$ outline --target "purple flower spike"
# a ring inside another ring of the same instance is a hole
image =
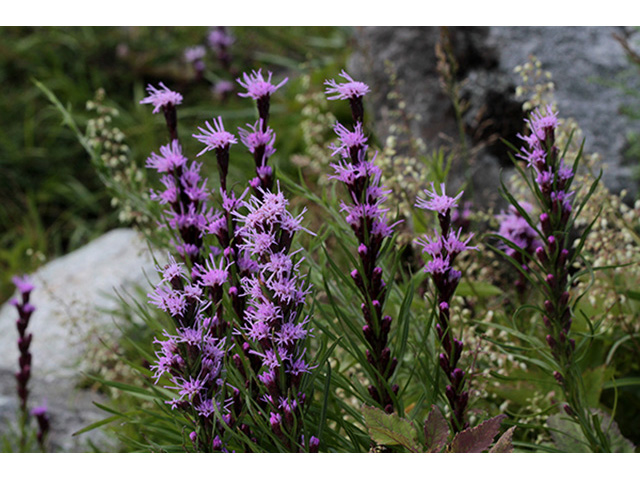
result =
[[[353,80],[343,69],[339,75],[348,81],[344,83],[337,83],[334,79],[324,81],[327,86],[325,93],[330,101],[339,99],[344,100],[362,97],[370,91],[369,86],[362,82]]]
[[[285,84],[286,84],[289,78],[286,78],[276,86],[271,83],[272,76],[272,72],[268,72],[268,76],[266,80],[261,72],[260,68],[256,73],[255,69],[251,74],[243,73],[243,79],[237,78],[236,81],[248,91],[244,93],[237,94],[242,97],[249,97],[256,100],[266,97],[268,97]]]
[[[166,107],[180,105],[183,99],[182,95],[176,92],[171,90],[161,82],[159,84],[161,88],[156,88],[149,84],[147,87],[147,91],[149,95],[140,101],[140,104],[151,104],[154,106],[153,113],[157,113],[162,109]]]
[[[12,278],[12,282],[21,294],[24,295],[29,294],[34,288],[34,286],[26,275],[21,276],[15,276]]]
[[[442,193],[438,195],[432,182],[431,187],[432,191],[425,189],[424,192],[428,198],[424,199],[418,198],[416,202],[415,206],[419,208],[434,211],[443,216],[447,214],[453,208],[457,207],[457,203],[463,193],[462,191],[455,197],[450,197],[445,194],[445,183],[440,184]]]
[[[217,119],[213,118],[213,126],[207,121],[205,122],[206,128],[198,127],[201,133],[202,134],[193,134],[192,136],[202,143],[207,146],[196,156],[202,156],[206,151],[228,149],[232,144],[236,144],[237,140],[235,136],[224,129],[222,117],[218,117]]]

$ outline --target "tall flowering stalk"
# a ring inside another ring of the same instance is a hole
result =
[[[153,152],[146,162],[147,168],[154,169],[160,174],[164,189],[160,191],[151,191],[151,198],[166,206],[163,215],[163,220],[176,235],[172,242],[174,246],[183,259],[193,265],[202,263],[207,254],[203,244],[204,230],[214,219],[213,209],[208,206],[209,192],[206,187],[206,181],[200,175],[202,164],[196,161],[191,162],[183,155],[181,146],[178,140],[176,127],[177,123],[176,105],[182,102],[182,97],[179,93],[171,91],[161,83],[162,91],[149,85],[148,90],[150,95],[140,102],[154,104],[154,114],[162,110],[165,114],[172,142],[159,148],[159,153]],[[203,151],[210,149],[227,150],[236,141],[232,134],[224,135],[219,132],[223,130],[222,121],[218,124],[214,123],[214,128],[207,124],[218,135],[207,143],[207,147]]]
[[[239,412],[230,408],[233,404],[233,396],[230,402],[225,401],[227,393],[224,381],[224,359],[226,355],[226,332],[228,325],[219,315],[220,311],[212,312],[210,306],[220,303],[223,287],[227,280],[227,270],[216,265],[211,256],[204,266],[199,266],[198,281],[192,281],[184,266],[171,258],[168,264],[161,269],[162,279],[149,296],[150,302],[171,316],[175,324],[175,335],[164,330],[162,339],[156,341],[160,349],[156,352],[157,360],[152,366],[156,383],[164,376],[169,380],[168,388],[178,394],[166,403],[186,416],[193,430],[188,434],[197,451],[223,451],[225,447],[223,421],[230,429],[234,425]],[[237,390],[230,395],[237,397]]]
[[[440,233],[436,232],[433,237],[426,236],[415,243],[423,247],[422,251],[431,257],[424,270],[431,275],[437,294],[436,302],[438,314],[438,321],[436,325],[436,331],[444,352],[439,354],[439,364],[449,383],[445,388],[445,393],[452,411],[452,426],[455,433],[466,429],[469,425],[465,416],[469,398],[467,387],[467,373],[458,366],[464,346],[463,342],[454,335],[450,312],[452,298],[460,281],[461,273],[453,267],[455,260],[459,254],[474,247],[469,247],[468,242],[474,235],[470,234],[464,241],[461,237],[462,229],[454,230],[451,223],[451,214],[463,192],[454,197],[446,196],[445,185],[441,183],[441,194],[432,186],[432,190],[425,190],[426,199],[418,198],[416,207],[435,212],[438,218]]]
[[[29,301],[34,286],[26,276],[21,277],[15,276],[12,280],[20,295],[20,299],[11,299],[10,303],[17,309],[18,317],[16,321],[16,325],[18,332],[18,343],[19,356],[18,360],[19,368],[15,375],[17,386],[17,394],[19,399],[20,417],[19,423],[20,427],[20,450],[23,451],[26,445],[27,433],[27,427],[29,419],[28,401],[29,393],[28,383],[31,377],[32,356],[30,352],[30,346],[33,338],[33,334],[27,332],[28,325],[35,308]]]
[[[530,184],[537,199],[541,210],[539,217],[539,246],[534,250],[540,271],[539,278],[545,298],[542,305],[543,322],[546,333],[545,338],[552,355],[554,368],[553,376],[561,387],[566,400],[564,411],[580,424],[585,437],[594,451],[605,451],[609,448],[596,416],[591,414],[586,404],[581,372],[576,359],[576,342],[569,335],[574,316],[571,300],[571,282],[570,266],[579,255],[582,243],[578,242],[575,249],[571,245],[577,233],[574,229],[575,218],[583,206],[574,210],[575,192],[570,189],[580,157],[579,153],[572,167],[567,166],[556,143],[557,114],[550,108],[535,110],[526,123],[530,131],[529,135],[519,137],[526,143],[517,156],[527,162],[533,180]],[[521,214],[526,214],[520,206]],[[588,194],[582,204],[588,200]],[[582,232],[583,238],[588,232]]]
[[[392,356],[388,343],[392,320],[391,316],[383,314],[383,307],[387,293],[386,283],[383,279],[383,271],[378,262],[384,239],[392,237],[395,224],[390,225],[387,216],[389,209],[383,206],[389,191],[380,184],[381,170],[374,164],[375,155],[369,160],[367,139],[363,131],[363,97],[370,89],[365,83],[355,81],[344,71],[340,74],[348,82],[338,83],[334,80],[325,80],[327,99],[344,99],[349,101],[355,124],[351,130],[337,122],[334,129],[340,142],[332,146],[333,156],[338,155],[341,160],[331,165],[335,173],[329,177],[344,183],[349,195],[349,203],[342,202],[341,208],[359,243],[358,250],[360,265],[350,273],[364,300],[361,306],[364,318],[363,335],[368,347],[365,352],[367,360],[375,372],[368,389],[371,398],[389,414],[397,409],[397,394],[400,387],[390,381],[398,364],[397,358]]]
[[[318,439],[309,436],[306,444],[303,435],[303,413],[309,399],[304,388],[304,378],[311,368],[306,359],[306,339],[310,333],[308,317],[303,316],[304,301],[311,288],[299,270],[305,258],[298,258],[299,251],[291,252],[291,245],[295,234],[301,230],[312,233],[301,226],[303,212],[295,218],[287,209],[288,202],[279,188],[276,192],[264,191],[260,197],[253,196],[245,204],[247,214],[236,213],[240,227],[238,232],[244,239],[241,249],[254,261],[255,273],[242,279],[242,294],[248,299],[243,326],[234,333],[245,341],[243,349],[247,355],[251,367],[257,374],[257,387],[260,393],[259,403],[268,415],[271,429],[288,451],[317,451],[319,444]],[[238,364],[241,369],[250,367]]]
[[[249,130],[239,129],[240,137],[245,145],[253,155],[256,169],[257,176],[249,182],[253,190],[255,196],[259,196],[263,190],[272,190],[274,177],[272,167],[267,164],[269,157],[276,151],[273,147],[275,140],[275,134],[268,124],[270,113],[270,103],[271,95],[288,82],[288,77],[275,86],[271,81],[273,75],[270,71],[265,79],[263,75],[261,69],[250,74],[245,73],[236,81],[247,91],[238,93],[239,97],[247,97],[256,101],[259,120],[253,125],[246,124]]]

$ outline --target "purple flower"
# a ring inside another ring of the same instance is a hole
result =
[[[240,137],[243,143],[249,150],[252,154],[258,147],[270,146],[273,147],[275,140],[275,132],[268,126],[265,131],[263,127],[263,122],[260,118],[254,125],[246,124],[250,131],[245,129],[240,128],[238,129]]]
[[[220,80],[214,84],[212,90],[214,94],[219,97],[225,97],[229,94],[234,91],[234,84],[230,81],[224,80]]]
[[[541,244],[537,233],[521,215],[514,206],[510,206],[507,214],[503,212],[496,218],[501,222],[498,234],[522,249],[531,253]],[[512,248],[504,244],[502,247],[508,255],[513,256],[517,252]],[[534,209],[528,202],[522,202],[521,207],[529,213]]]
[[[238,78],[236,81],[248,91],[244,93],[237,94],[242,97],[249,97],[256,100],[266,97],[268,97],[285,84],[289,80],[286,78],[276,86],[271,83],[272,76],[272,72],[268,72],[268,76],[266,80],[263,76],[260,68],[256,73],[255,69],[251,74],[243,73],[243,79]]]
[[[445,215],[453,208],[457,207],[457,203],[463,193],[462,191],[455,197],[450,197],[445,194],[445,184],[441,183],[441,194],[437,193],[432,182],[431,187],[432,191],[425,189],[424,192],[427,197],[426,199],[417,198],[416,207],[436,212],[441,215]]]
[[[353,131],[351,131],[339,123],[335,123],[334,132],[338,135],[341,145],[337,146],[333,145],[330,147],[333,151],[332,156],[339,153],[340,153],[344,159],[350,156],[351,151],[357,151],[364,148],[368,139],[363,132],[362,124],[358,122],[355,126]]]
[[[233,36],[225,31],[224,27],[219,27],[217,28],[213,28],[209,33],[207,39],[210,47],[218,49],[223,48],[228,48],[234,43],[235,39]]]
[[[29,294],[35,287],[30,281],[27,275],[17,276],[12,277],[12,282],[21,294],[24,295]]]
[[[208,121],[204,122],[207,128],[197,127],[203,133],[199,134],[193,134],[192,136],[202,143],[207,146],[196,156],[200,156],[204,153],[211,150],[220,150],[229,148],[231,144],[237,143],[236,137],[232,134],[224,130],[224,126],[222,121],[222,117],[218,117],[218,119],[213,118],[213,127]]]
[[[327,80],[323,83],[328,86],[325,91],[326,95],[336,94],[327,98],[330,100],[343,99],[350,99],[362,97],[369,92],[369,87],[365,83],[353,80],[343,69],[340,74],[347,82],[338,84],[335,80]]]
[[[140,104],[151,104],[154,106],[153,113],[157,113],[164,107],[180,105],[183,99],[182,95],[169,89],[160,81],[160,89],[156,88],[149,84],[147,87],[147,91],[149,95],[140,101]]]
[[[206,55],[206,51],[205,47],[201,45],[196,45],[198,46],[187,47],[184,52],[184,58],[187,63],[193,63],[202,60]]]

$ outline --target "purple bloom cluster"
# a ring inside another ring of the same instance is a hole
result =
[[[437,213],[441,231],[432,237],[427,236],[415,242],[431,257],[425,267],[425,271],[431,274],[437,293],[438,320],[436,330],[444,351],[439,356],[439,363],[449,382],[446,387],[445,392],[454,416],[453,427],[456,432],[463,430],[469,426],[464,417],[470,394],[465,390],[466,374],[458,365],[464,345],[462,341],[454,337],[450,321],[450,309],[451,301],[461,277],[461,272],[452,267],[457,256],[464,251],[477,248],[468,246],[472,233],[463,241],[461,237],[462,230],[455,231],[451,227],[451,214],[463,192],[454,197],[446,196],[445,185],[441,183],[441,191],[439,195],[432,183],[432,189],[424,191],[426,199],[417,199],[416,206]]]
[[[256,101],[259,119],[254,125],[247,124],[248,130],[240,128],[239,134],[243,143],[254,157],[257,176],[249,182],[253,189],[254,195],[259,197],[262,191],[272,190],[274,174],[272,167],[267,164],[269,157],[275,153],[275,133],[268,125],[270,102],[270,96],[287,82],[288,78],[276,85],[271,83],[273,72],[268,72],[267,79],[263,77],[261,69],[250,74],[244,73],[242,79],[238,78],[237,82],[248,91],[240,94],[238,96],[251,98]]]
[[[229,49],[235,41],[235,39],[224,26],[218,26],[210,29],[207,39],[209,45],[216,54],[219,61],[223,68],[228,71],[230,70],[231,60]]]
[[[182,153],[182,149],[177,139],[167,145],[160,147],[159,155],[155,152],[147,159],[146,166],[162,174],[161,182],[165,189],[158,191],[151,191],[151,198],[166,206],[163,215],[163,222],[178,234],[173,240],[174,246],[183,259],[188,259],[193,263],[199,263],[202,257],[203,233],[214,218],[213,210],[206,205],[209,193],[206,187],[206,180],[202,179],[200,174],[201,164],[197,162],[190,162]]]
[[[224,129],[222,118],[218,116],[218,119],[213,118],[213,127],[209,122],[205,122],[206,128],[198,127],[200,134],[193,134],[193,137],[205,145],[205,148],[196,156],[199,156],[208,151],[213,150],[216,155],[220,179],[221,188],[225,192],[227,191],[226,180],[228,171],[229,155],[230,146],[237,143],[236,137],[232,134]]]
[[[230,407],[239,406],[240,402],[225,401],[224,364],[227,348],[225,344],[228,323],[221,318],[221,311],[215,309],[222,298],[224,285],[228,278],[228,272],[223,259],[217,266],[212,255],[204,265],[195,265],[191,280],[184,264],[178,263],[170,257],[167,265],[160,269],[161,279],[154,291],[148,295],[151,303],[171,316],[177,326],[174,336],[165,330],[161,340],[155,339],[160,349],[156,352],[157,360],[151,367],[156,384],[162,377],[168,377],[169,382],[168,389],[175,390],[176,396],[168,402],[173,408],[192,415],[194,431],[192,439],[200,451],[219,451],[223,449],[222,433],[224,428],[220,423],[220,418],[229,427],[235,425],[239,412]],[[239,392],[234,391],[233,395],[237,397]]]
[[[377,373],[368,389],[371,397],[389,413],[394,411],[394,397],[398,391],[398,385],[388,385],[397,365],[397,358],[391,356],[391,351],[387,345],[392,319],[382,311],[387,291],[382,269],[377,263],[383,241],[393,235],[394,224],[390,225],[387,216],[390,209],[383,207],[389,191],[380,184],[381,170],[375,163],[375,155],[369,160],[367,153],[368,147],[362,124],[363,113],[362,98],[370,89],[365,83],[355,81],[343,71],[341,75],[348,83],[339,84],[334,80],[325,80],[327,94],[336,94],[328,99],[349,99],[355,124],[353,130],[337,123],[334,130],[340,142],[331,146],[334,155],[338,155],[341,160],[331,165],[335,173],[328,177],[339,181],[346,186],[351,203],[341,202],[341,209],[359,242],[358,252],[362,268],[352,270],[351,276],[361,292],[364,300],[361,307],[365,321],[362,332],[368,345],[365,356]]]
[[[311,233],[301,226],[303,212],[295,218],[287,209],[288,201],[279,189],[275,192],[264,190],[260,197],[253,196],[245,204],[247,210],[245,214],[236,213],[239,223],[238,234],[242,236],[243,242],[240,248],[254,261],[255,274],[242,278],[242,295],[248,299],[243,324],[235,333],[246,340],[242,348],[257,375],[259,387],[263,394],[260,400],[269,414],[271,428],[286,446],[292,447],[290,439],[300,438],[302,413],[306,400],[306,395],[300,391],[303,378],[312,368],[305,360],[306,351],[305,342],[310,332],[308,317],[302,317],[302,310],[310,287],[299,270],[304,258],[296,258],[297,252],[290,251],[294,234],[302,230]],[[317,450],[317,439],[311,436],[309,448]]]
[[[510,206],[507,213],[501,212],[497,217],[500,224],[498,235],[519,248],[515,249],[505,242],[500,246],[505,252],[521,265],[523,272],[529,272],[528,260],[523,256],[522,252],[532,255],[542,244],[536,231],[514,206]],[[527,284],[524,273],[520,272],[520,276],[515,282],[516,289],[521,295],[525,292]],[[520,205],[528,214],[532,213],[533,209],[532,205],[523,201]]]
[[[30,295],[34,287],[26,276],[15,276],[12,280],[20,295],[20,300],[13,299],[9,302],[17,309],[19,317],[16,322],[16,326],[18,331],[19,365],[19,369],[16,375],[17,387],[17,391],[20,402],[20,408],[24,415],[27,416],[27,405],[29,393],[28,387],[28,383],[31,376],[31,367],[32,357],[29,350],[34,335],[26,332],[31,317],[36,308],[29,303]]]
[[[347,81],[342,83],[337,83],[334,79],[326,80],[324,85],[327,85],[325,92],[329,100],[334,100],[338,99],[345,100],[349,100],[354,123],[363,122],[363,117],[364,111],[362,102],[362,98],[370,91],[369,86],[362,82],[353,80],[344,70],[339,75]]]
[[[183,98],[181,94],[171,90],[160,81],[160,89],[148,84],[147,88],[148,96],[141,100],[139,104],[150,104],[154,106],[153,113],[157,113],[162,109],[169,131],[171,140],[177,139],[177,112],[176,107],[182,103]]]
[[[566,372],[571,364],[576,341],[569,338],[569,330],[572,323],[572,315],[569,303],[569,234],[567,227],[572,211],[572,202],[575,194],[570,189],[574,173],[572,169],[566,166],[555,143],[555,131],[558,125],[557,115],[552,110],[550,106],[544,111],[536,110],[526,122],[531,132],[528,136],[520,136],[526,144],[519,157],[527,161],[529,167],[534,169],[542,211],[539,218],[541,231],[543,235],[535,249],[535,254],[542,267],[546,282],[547,298],[544,302],[544,312],[543,322],[547,330],[546,339],[555,359],[559,362],[561,369]],[[554,376],[559,383],[564,386],[563,374],[557,371]]]
[[[252,71],[251,74],[243,73],[242,78],[237,78],[237,82],[248,91],[237,94],[242,97],[248,97],[256,100],[259,117],[262,121],[262,127],[266,130],[269,116],[270,98],[272,94],[288,82],[288,77],[276,85],[271,83],[273,73],[269,71],[266,79],[263,75],[261,69]]]

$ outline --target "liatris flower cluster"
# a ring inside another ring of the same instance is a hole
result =
[[[243,350],[257,376],[260,391],[264,394],[259,400],[268,414],[272,430],[289,451],[295,451],[295,445],[310,451],[317,451],[319,440],[312,436],[306,446],[302,434],[302,411],[306,407],[307,397],[302,388],[303,378],[313,367],[307,364],[305,342],[310,332],[308,317],[303,317],[302,311],[310,288],[299,271],[304,258],[296,258],[299,251],[291,252],[291,244],[295,233],[302,230],[312,233],[301,226],[303,212],[295,218],[287,209],[288,202],[278,186],[276,193],[264,190],[260,197],[253,196],[244,204],[249,211],[245,214],[236,213],[240,226],[238,233],[244,238],[241,248],[253,261],[256,268],[255,274],[242,278],[242,293],[248,300],[242,326],[235,333],[246,340],[243,346]],[[236,355],[235,359],[240,370],[250,367],[243,365],[240,356]]]
[[[182,101],[182,96],[161,84],[164,90],[160,91],[149,84],[150,96],[142,100],[141,103],[153,103],[154,113],[163,108],[172,138],[170,144],[160,147],[159,154],[154,152],[147,160],[146,166],[162,174],[161,181],[164,187],[163,191],[151,191],[151,198],[168,207],[163,211],[163,220],[177,235],[173,240],[174,246],[183,259],[189,260],[191,264],[200,264],[208,252],[203,252],[203,238],[206,227],[215,220],[213,209],[207,206],[209,193],[206,187],[206,180],[201,179],[200,170],[202,165],[198,162],[191,162],[183,155],[181,146],[177,138],[177,131],[172,127],[171,122],[177,125],[176,105]],[[221,120],[217,124],[214,120],[214,127],[207,123],[210,131],[201,130],[208,135],[203,139],[207,146],[202,152],[212,149],[216,150],[221,171],[225,171],[228,163],[228,148],[236,141],[234,136],[225,132]],[[168,116],[167,111],[173,112]]]
[[[235,39],[232,34],[228,32],[227,28],[223,26],[218,26],[212,28],[209,32],[207,39],[210,47],[216,55],[218,60],[225,71],[230,71],[231,65],[231,57],[229,49],[235,41]]]
[[[163,377],[168,377],[170,384],[168,388],[176,391],[178,395],[168,402],[173,409],[177,409],[186,415],[193,424],[193,432],[189,435],[198,451],[220,451],[224,449],[223,436],[224,430],[220,419],[230,428],[234,425],[239,412],[231,410],[229,403],[225,401],[224,360],[226,353],[225,339],[228,324],[218,315],[222,312],[215,308],[222,298],[224,285],[227,281],[227,269],[215,265],[211,256],[205,264],[194,267],[198,272],[197,281],[190,281],[184,265],[171,258],[166,266],[161,269],[162,279],[153,292],[149,294],[150,302],[171,316],[176,326],[175,336],[164,330],[162,340],[155,341],[161,348],[156,352],[157,360],[152,367],[156,383]],[[236,390],[233,395],[239,395]]]
[[[42,405],[31,409],[30,414],[36,419],[38,426],[38,430],[36,436],[39,446],[44,453],[46,450],[46,440],[48,433],[50,429],[50,420],[46,404]]]
[[[437,292],[438,321],[436,325],[436,331],[444,352],[439,355],[439,363],[449,382],[444,391],[452,410],[454,431],[458,432],[469,427],[465,417],[469,396],[466,386],[467,374],[458,365],[464,346],[462,340],[455,337],[451,323],[450,312],[451,301],[461,278],[461,272],[453,267],[455,259],[463,252],[475,248],[467,245],[473,234],[468,235],[466,240],[461,239],[462,230],[455,231],[451,227],[451,212],[464,192],[461,192],[455,197],[446,196],[445,185],[441,183],[441,193],[438,193],[432,183],[432,190],[425,190],[426,199],[418,198],[416,207],[436,212],[440,227],[440,234],[436,232],[433,238],[425,235],[423,239],[416,241],[431,258],[425,266],[425,271],[431,275]]]
[[[206,48],[202,45],[197,45],[186,48],[183,54],[186,63],[192,66],[196,75],[196,80],[201,80],[205,69],[205,64],[204,60],[206,55]]]
[[[31,374],[32,356],[30,352],[30,346],[33,338],[33,334],[27,332],[30,319],[35,309],[33,305],[29,303],[30,296],[34,286],[26,276],[15,276],[12,280],[20,295],[20,300],[13,299],[9,302],[17,309],[19,317],[16,322],[16,326],[18,331],[19,369],[16,375],[17,387],[17,391],[20,402],[20,409],[24,417],[28,415],[28,410],[27,406],[29,393],[28,384]]]
[[[521,267],[522,271],[515,283],[516,290],[521,296],[526,291],[527,285],[526,277],[523,272],[529,272],[529,259],[534,253],[542,244],[536,231],[513,205],[510,205],[507,213],[503,212],[496,217],[500,223],[498,234],[511,244],[503,243],[502,248],[506,254],[513,258]],[[527,202],[523,202],[519,205],[526,213],[531,214],[533,210],[533,206]],[[524,251],[529,257],[523,256]],[[509,245],[513,244],[517,249]]]
[[[362,332],[369,347],[366,351],[367,360],[377,373],[368,388],[371,397],[389,413],[394,411],[394,398],[399,388],[397,384],[389,385],[397,365],[397,358],[392,357],[388,342],[392,318],[382,312],[387,291],[382,268],[377,264],[383,242],[392,236],[395,224],[390,225],[387,216],[389,209],[383,206],[389,191],[380,184],[381,170],[374,163],[375,157],[368,159],[366,137],[363,131],[362,121],[364,112],[362,98],[370,89],[365,83],[354,81],[344,70],[340,75],[348,81],[340,84],[333,80],[326,80],[327,89],[328,99],[349,99],[355,125],[352,131],[337,122],[334,129],[340,141],[338,145],[332,145],[333,155],[340,155],[340,161],[331,165],[335,173],[329,177],[345,184],[350,198],[350,203],[342,202],[341,208],[359,243],[358,251],[361,267],[352,271],[351,276],[362,294],[364,301],[361,306],[365,321]]]
[[[262,70],[257,70],[250,74],[244,73],[242,78],[238,78],[237,82],[248,91],[237,94],[242,97],[249,97],[256,101],[259,119],[254,125],[247,124],[249,130],[239,129],[241,140],[253,155],[256,169],[257,176],[250,183],[255,195],[259,196],[263,190],[271,190],[273,186],[273,168],[267,164],[269,157],[275,153],[274,144],[276,135],[268,125],[271,95],[287,82],[287,77],[277,85],[271,84],[272,72],[268,72],[267,78],[263,77]]]
[[[183,99],[182,95],[171,90],[160,81],[160,88],[156,88],[151,85],[147,87],[148,96],[140,101],[141,104],[150,104],[154,107],[153,111],[154,115],[162,110],[165,118],[171,140],[175,140],[178,138],[177,129],[177,111],[176,107],[181,104]]]
[[[544,272],[546,295],[543,321],[547,331],[546,340],[561,370],[554,373],[556,379],[565,389],[568,385],[564,380],[573,362],[572,357],[576,342],[568,337],[572,321],[572,315],[569,303],[569,281],[570,253],[568,247],[571,233],[568,229],[572,212],[572,202],[574,195],[570,188],[574,173],[573,169],[566,166],[555,143],[555,131],[558,125],[557,115],[548,106],[546,111],[538,110],[533,113],[527,124],[531,132],[529,136],[520,136],[527,144],[519,155],[537,175],[535,179],[542,212],[539,217],[542,236],[541,243],[534,252]]]

